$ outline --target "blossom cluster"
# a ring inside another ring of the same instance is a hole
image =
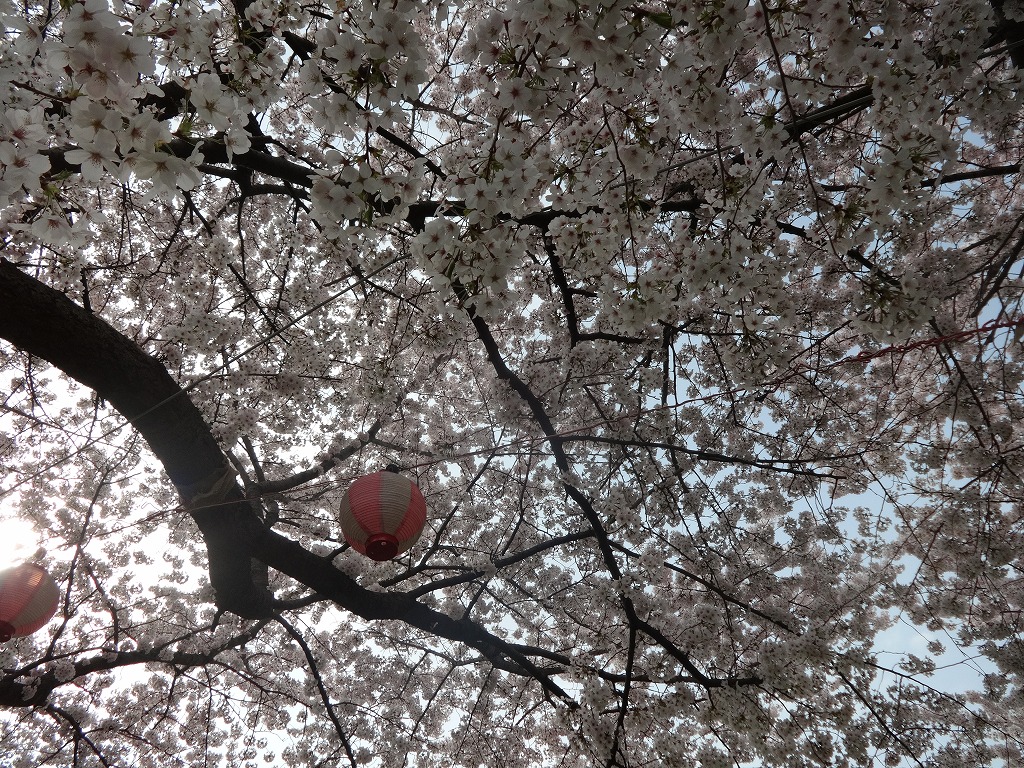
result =
[[[65,588],[59,628],[3,655],[0,688],[29,696],[52,685],[51,708],[31,711],[0,734],[3,753],[70,765],[90,743],[98,760],[403,764],[512,765],[870,765],[872,760],[971,765],[1020,762],[1021,475],[1024,410],[1021,401],[1021,82],[1011,2],[633,2],[626,0],[239,2],[76,0],[58,5],[0,3],[0,228],[6,260],[94,320],[107,323],[164,366],[201,415],[196,439],[219,447],[239,477],[254,515],[290,541],[292,559],[241,570],[283,609],[273,622],[220,612],[222,573],[157,460],[106,399],[51,371],[32,348],[0,347],[3,507],[33,523]],[[395,464],[418,483],[431,510],[423,538],[394,562],[373,564],[345,544],[336,512],[351,479]],[[983,671],[969,702],[940,692],[942,671],[960,651]],[[917,647],[883,647],[907,623],[928,640]]]

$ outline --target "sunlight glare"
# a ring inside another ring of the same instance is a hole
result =
[[[38,537],[32,526],[27,522],[14,518],[0,518],[0,569],[11,567],[31,558],[38,547]]]

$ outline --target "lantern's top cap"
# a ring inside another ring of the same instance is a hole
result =
[[[397,464],[391,463],[386,466],[384,471],[395,473],[397,474],[401,472],[401,468]]]

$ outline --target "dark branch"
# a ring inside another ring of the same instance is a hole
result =
[[[207,543],[211,581],[220,607],[250,618],[266,618],[282,607],[252,580],[251,557],[287,575],[345,609],[368,620],[400,620],[425,632],[469,645],[503,669],[535,678],[548,693],[574,706],[571,698],[542,670],[512,646],[468,619],[455,619],[420,604],[409,594],[372,592],[298,544],[274,532],[259,519],[228,468],[228,463],[198,409],[159,363],[123,335],[58,292],[23,273],[10,262],[0,259],[0,336],[25,351],[47,360],[75,379],[97,391],[138,429],[166,469]]]
[[[253,515],[238,484],[225,482],[228,464],[201,413],[161,364],[122,334],[57,291],[27,275],[5,259],[0,259],[0,336],[22,350],[50,362],[71,377],[100,394],[141,433],[175,485],[204,538],[208,551],[211,580],[221,607],[246,616],[265,616],[270,604],[270,596],[252,582],[248,553],[238,546],[239,519]]]

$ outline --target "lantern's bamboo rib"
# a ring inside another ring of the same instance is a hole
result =
[[[2,612],[0,616],[0,644],[13,638],[32,634],[47,624],[57,611],[61,597],[60,588],[44,567],[28,562],[0,571],[0,593]]]

